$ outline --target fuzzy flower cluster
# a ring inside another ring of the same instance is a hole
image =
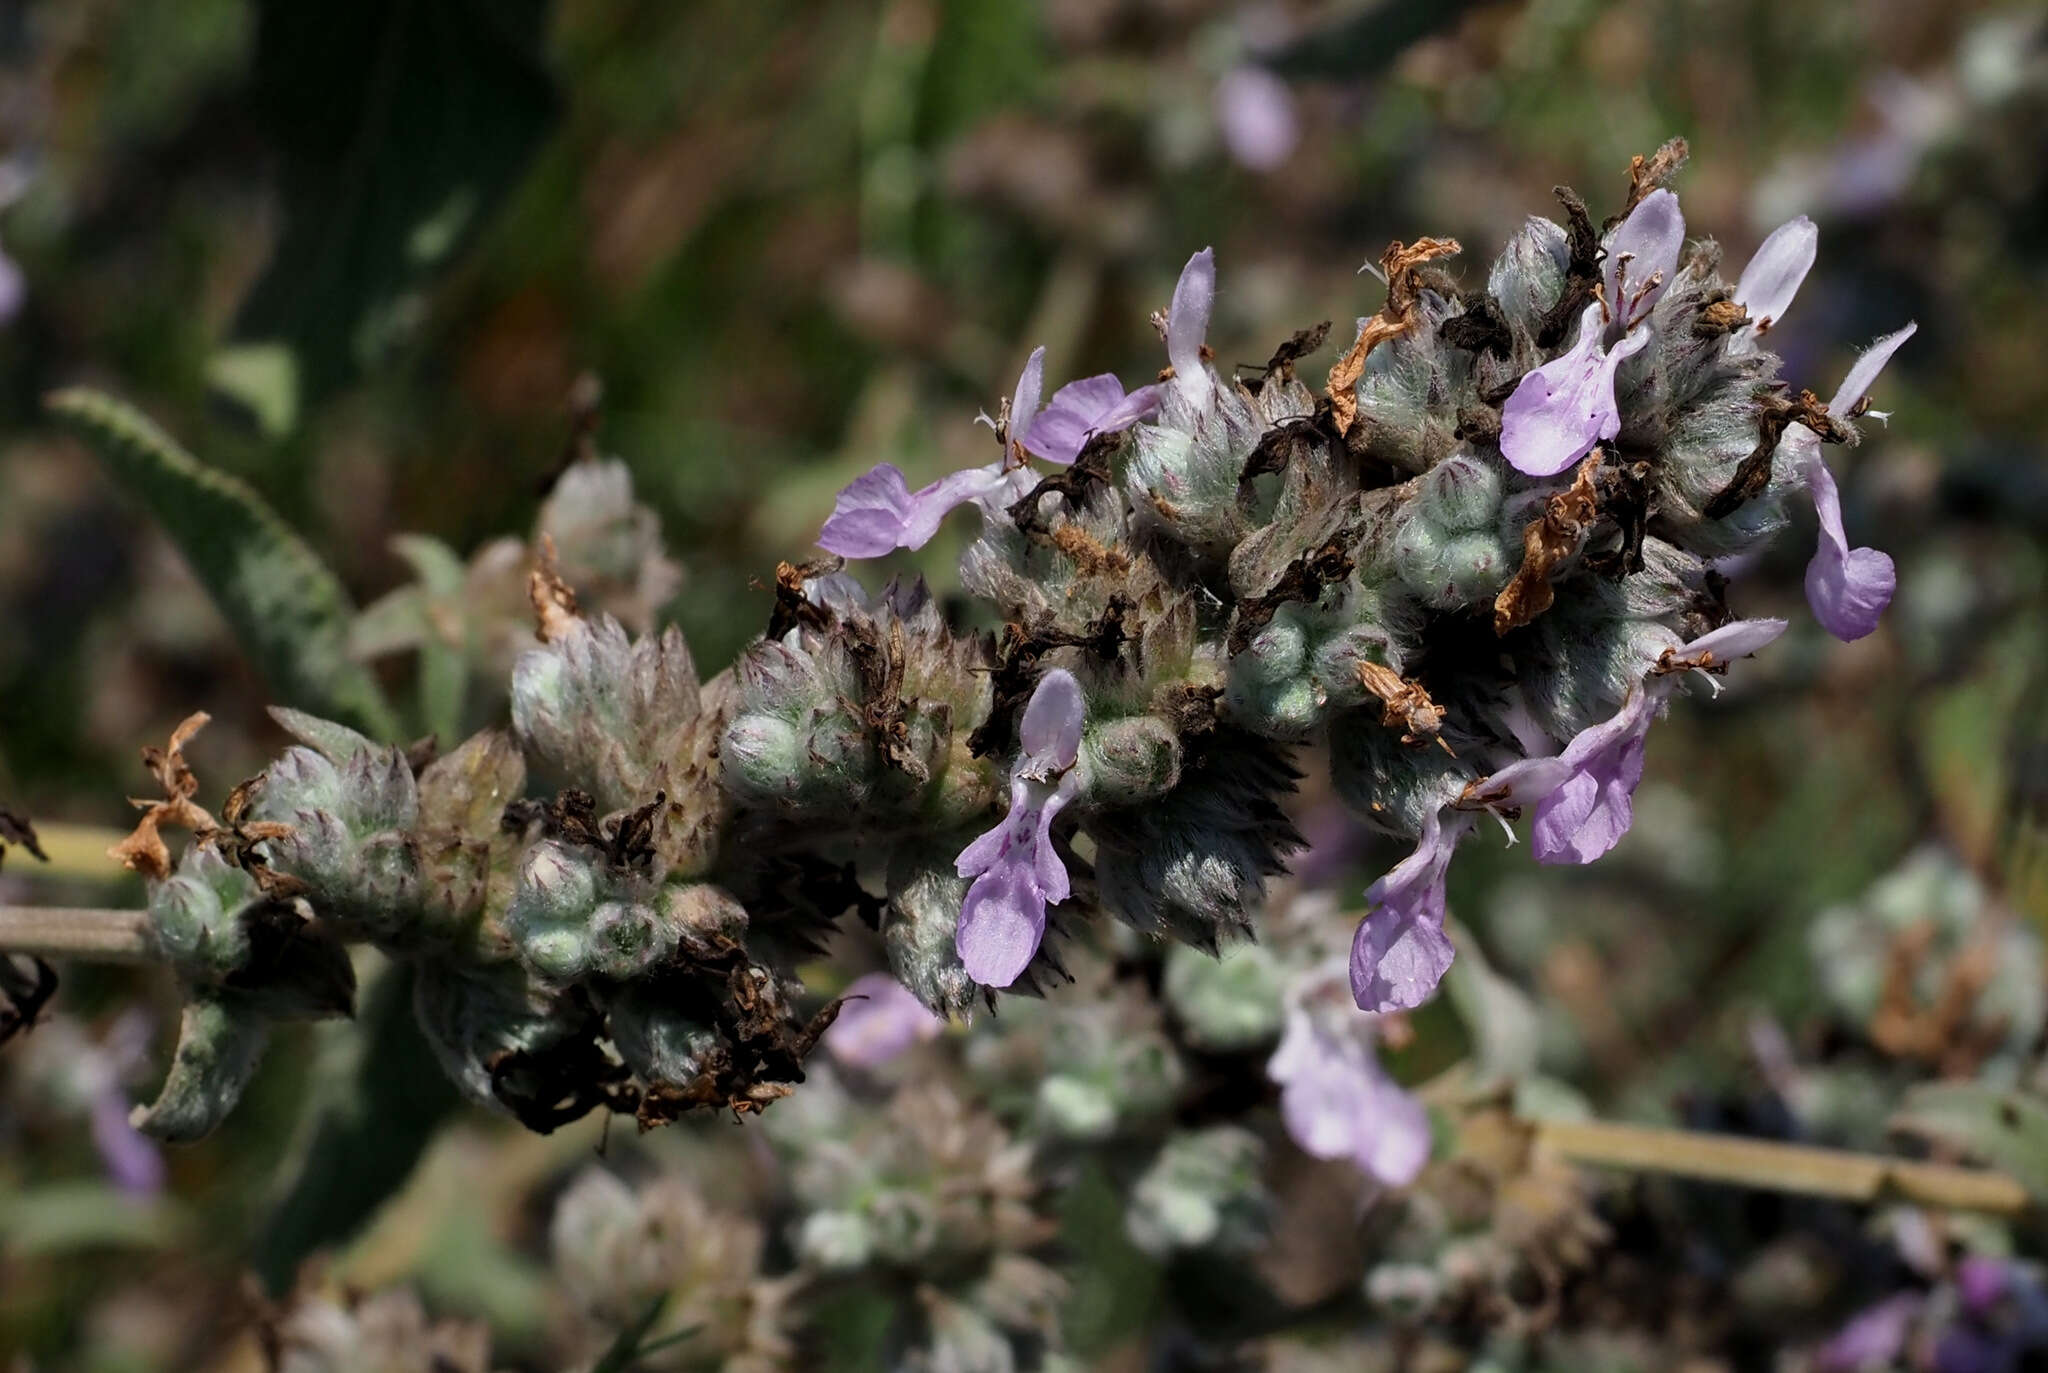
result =
[[[1664,157],[1639,164],[1628,198],[1605,229],[1566,191],[1562,223],[1531,217],[1482,275],[1453,276],[1454,241],[1394,243],[1382,257],[1385,303],[1358,323],[1319,390],[1296,375],[1329,331],[1305,328],[1256,373],[1220,374],[1207,346],[1217,264],[1195,253],[1159,320],[1168,365],[1134,390],[1105,374],[1047,389],[1045,350],[1034,351],[997,419],[991,459],[916,489],[888,463],[848,485],[818,537],[830,557],[779,569],[768,629],[729,670],[704,681],[678,633],[629,629],[584,605],[545,550],[529,588],[540,631],[511,667],[511,725],[427,757],[303,715],[279,715],[301,742],[231,803],[154,892],[158,938],[193,989],[185,1044],[149,1130],[186,1137],[218,1120],[249,1075],[267,1022],[345,1006],[338,946],[365,940],[418,967],[419,1017],[450,1075],[472,1096],[543,1130],[602,1106],[655,1124],[697,1107],[757,1111],[788,1094],[837,1015],[844,1060],[885,1059],[1002,991],[1042,994],[1068,978],[1088,920],[1107,915],[1136,937],[1218,956],[1254,935],[1268,883],[1302,844],[1285,811],[1302,749],[1325,750],[1336,791],[1362,825],[1414,849],[1368,889],[1343,976],[1316,958],[1273,970],[1270,1023],[1214,1030],[1272,1047],[1271,1072],[1296,1141],[1392,1183],[1412,1177],[1428,1154],[1427,1120],[1375,1067],[1373,1019],[1429,1000],[1452,965],[1445,878],[1457,847],[1484,826],[1525,816],[1539,863],[1590,864],[1626,834],[1652,728],[1681,686],[1708,685],[1787,627],[1730,609],[1725,577],[1809,506],[1820,531],[1805,582],[1815,618],[1842,639],[1871,633],[1893,590],[1890,559],[1849,542],[1828,449],[1855,445],[1871,387],[1911,325],[1867,349],[1829,402],[1787,385],[1769,345],[1817,251],[1810,222],[1786,224],[1730,283],[1710,240],[1690,239]],[[862,580],[846,564],[920,546],[969,505],[979,523],[960,581],[1001,628],[992,636],[951,622],[922,584]],[[850,912],[877,929],[894,982],[810,1009],[794,971]],[[620,582],[645,592],[651,530],[608,480]],[[1081,1074],[1040,1108],[1083,1123],[1113,1080]],[[1231,1172],[1236,1145],[1214,1143],[1173,1168]],[[443,632],[432,606],[415,597],[384,618]]]

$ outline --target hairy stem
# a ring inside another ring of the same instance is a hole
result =
[[[132,909],[33,907],[0,905],[0,953],[63,959],[126,963],[155,961],[157,954],[150,938],[148,912]]]
[[[1756,1188],[1868,1202],[1894,1198],[1950,1209],[2016,1215],[2030,1204],[2026,1189],[2011,1177],[1993,1170],[1901,1160],[1846,1151],[1684,1131],[1589,1121],[1545,1121],[1532,1124],[1538,1146],[1575,1162],[1728,1183]]]

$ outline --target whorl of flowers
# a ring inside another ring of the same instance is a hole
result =
[[[544,1129],[602,1104],[656,1122],[695,1106],[756,1110],[788,1093],[838,1006],[804,1016],[793,969],[849,910],[878,927],[894,975],[922,1004],[952,1018],[1005,987],[1040,992],[1063,979],[1061,942],[1094,914],[1211,954],[1253,933],[1267,882],[1301,843],[1284,810],[1300,748],[1326,747],[1337,792],[1364,825],[1416,847],[1370,889],[1350,957],[1350,995],[1367,1013],[1409,1009],[1433,995],[1451,960],[1444,877],[1460,841],[1526,810],[1539,862],[1591,863],[1626,833],[1651,727],[1679,685],[1715,678],[1786,628],[1730,609],[1723,576],[1811,501],[1821,530],[1806,582],[1816,618],[1843,639],[1869,633],[1893,591],[1889,558],[1849,544],[1825,447],[1855,444],[1869,389],[1912,325],[1870,347],[1828,404],[1781,381],[1769,343],[1816,251],[1805,220],[1774,233],[1732,286],[1662,183],[1681,158],[1639,162],[1628,199],[1605,231],[1567,190],[1563,223],[1532,217],[1470,285],[1444,267],[1460,245],[1428,237],[1384,252],[1385,303],[1359,323],[1319,392],[1296,374],[1327,328],[1298,333],[1258,373],[1219,374],[1206,346],[1217,271],[1208,249],[1190,258],[1160,323],[1169,366],[1131,392],[1109,375],[1068,383],[1042,407],[1046,355],[1034,351],[999,418],[993,459],[915,490],[887,463],[848,485],[819,536],[832,558],[780,568],[769,628],[731,670],[703,683],[678,633],[631,635],[608,615],[587,615],[545,557],[532,585],[541,638],[512,668],[511,732],[487,731],[430,762],[306,716],[280,717],[300,739],[155,894],[158,927],[209,1015],[187,1076],[210,1085],[175,1121],[188,1134],[218,1119],[247,1075],[266,1018],[331,1009],[283,1000],[263,969],[318,940],[365,940],[418,963],[420,1016],[449,1071],[470,1093]],[[1412,1140],[1348,1134],[1325,1103],[1382,1092],[1368,1044],[1297,1008],[1274,1066],[1306,1134],[1391,1179],[1413,1171]],[[963,504],[981,520],[960,580],[1001,626],[993,637],[948,622],[921,583],[870,589],[844,563],[921,545]],[[883,1038],[922,1030],[878,1021]]]

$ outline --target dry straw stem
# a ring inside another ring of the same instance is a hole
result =
[[[144,910],[7,906],[0,904],[0,953],[56,959],[77,959],[99,962],[149,962],[157,956],[149,935],[149,916]]]
[[[1583,1121],[1531,1122],[1538,1147],[1577,1163],[1651,1172],[1758,1188],[1859,1201],[1902,1200],[1949,1209],[2015,1215],[2027,1209],[2030,1198],[2022,1185],[2007,1175],[1991,1170],[1901,1160],[1815,1147],[1631,1125]]]
[[[108,827],[45,821],[36,824],[36,834],[47,857],[46,862],[36,862],[24,856],[10,859],[7,869],[10,875],[32,877],[118,882],[128,878],[128,873],[108,855],[108,849],[126,838],[126,832]]]

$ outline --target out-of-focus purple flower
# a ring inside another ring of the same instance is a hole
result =
[[[1815,1353],[1814,1366],[1818,1373],[1869,1373],[1873,1370],[1888,1370],[1904,1352],[1910,1328],[1924,1305],[1922,1295],[1908,1292],[1888,1298],[1854,1316]]]
[[[1817,257],[1818,230],[1811,219],[1801,215],[1780,226],[1765,239],[1742,272],[1732,299],[1749,315],[1750,325],[1736,338],[1744,343],[1764,335],[1783,318]]]
[[[1107,373],[1071,382],[1057,390],[1046,407],[1021,432],[1020,444],[1031,454],[1062,466],[1075,462],[1090,436],[1116,432],[1156,415],[1160,402],[1161,387],[1147,384],[1126,395],[1118,378]],[[1011,427],[1016,430],[1020,422],[1013,418]]]
[[[937,1037],[944,1024],[892,975],[880,971],[857,978],[847,989],[837,1017],[822,1039],[827,1050],[841,1063],[855,1068],[872,1069],[894,1058],[913,1045]]]
[[[1577,339],[1567,352],[1524,375],[1503,408],[1500,444],[1505,459],[1519,471],[1532,476],[1556,476],[1585,456],[1597,442],[1615,437],[1621,426],[1614,385],[1618,367],[1650,342],[1647,316],[1674,274],[1684,237],[1684,223],[1676,195],[1661,189],[1647,196],[1614,231],[1607,243],[1606,303],[1589,305],[1581,317]]]
[[[17,263],[0,248],[0,326],[10,322],[19,312],[25,300],[26,292],[25,278]],[[16,155],[0,161],[0,211],[10,207],[26,193],[34,179],[33,162]]]
[[[2006,1294],[2012,1284],[2012,1264],[2008,1261],[1977,1255],[1971,1255],[1964,1258],[1957,1267],[1955,1285],[1965,1309],[1975,1315],[1987,1315]]]
[[[986,987],[1008,987],[1025,970],[1043,938],[1046,906],[1063,901],[1069,893],[1069,878],[1051,838],[1052,822],[1079,790],[1075,768],[1081,740],[1085,705],[1079,682],[1065,669],[1053,669],[1040,678],[1020,726],[1021,754],[1011,773],[1011,805],[1006,818],[963,850],[956,861],[958,874],[975,879],[962,905],[955,947],[969,976]]]
[[[96,1095],[91,1105],[90,1123],[92,1139],[108,1177],[121,1191],[137,1196],[151,1196],[161,1191],[166,1181],[166,1167],[157,1145],[137,1131],[130,1122],[130,1106],[125,1093],[116,1085]]]
[[[146,1065],[152,1029],[148,1015],[134,1009],[117,1018],[99,1045],[82,1053],[77,1068],[90,1082],[90,1134],[109,1180],[119,1189],[134,1196],[151,1196],[161,1191],[166,1181],[166,1169],[159,1147],[130,1124],[130,1106],[123,1083]]]
[[[1554,476],[1582,459],[1596,443],[1619,434],[1620,417],[1615,395],[1615,375],[1620,364],[1650,342],[1649,330],[1637,329],[1610,348],[1603,347],[1604,308],[1596,302],[1583,312],[1577,340],[1571,349],[1525,375],[1503,407],[1500,444],[1505,459],[1518,470],[1530,476]]]
[[[1788,449],[1789,469],[1813,499],[1820,526],[1819,541],[1805,574],[1806,595],[1817,619],[1834,637],[1852,642],[1874,631],[1896,588],[1896,571],[1889,555],[1868,547],[1850,547],[1842,520],[1839,494],[1834,477],[1823,456],[1820,437],[1807,426],[1795,423],[1786,429],[1782,444]],[[1874,342],[1860,357],[1827,407],[1832,415],[1846,418],[1867,392],[1891,356],[1916,332],[1917,324],[1911,324]]]
[[[1284,164],[1298,146],[1301,131],[1293,93],[1286,82],[1264,67],[1248,64],[1230,69],[1218,82],[1214,95],[1214,110],[1226,148],[1237,162],[1255,171],[1271,171]]]
[[[1190,406],[1198,411],[1207,409],[1214,386],[1203,358],[1203,354],[1216,288],[1213,248],[1204,248],[1190,257],[1177,282],[1168,313],[1166,335],[1168,356],[1174,372],[1173,385]]]
[[[1444,927],[1446,912],[1445,876],[1456,845],[1471,828],[1471,818],[1460,814],[1447,827],[1435,811],[1426,818],[1416,851],[1366,889],[1366,901],[1373,906],[1356,930],[1350,957],[1350,980],[1356,1006],[1368,1012],[1382,1012],[1412,1009],[1431,997],[1453,960],[1453,947]]]
[[[1015,440],[1033,426],[1043,388],[1044,348],[1033,351],[1018,380],[1009,411],[1008,437],[1003,458],[988,466],[957,471],[912,493],[901,471],[891,463],[881,463],[842,489],[817,541],[822,547],[845,558],[873,558],[899,548],[918,549],[932,538],[946,514],[963,503],[986,500],[1010,490],[1013,472],[1021,465],[1023,445]]]
[[[1270,1079],[1281,1086],[1281,1114],[1289,1135],[1306,1154],[1323,1159],[1348,1159],[1381,1184],[1397,1187],[1410,1183],[1430,1157],[1431,1131],[1423,1104],[1398,1086],[1380,1065],[1373,1048],[1377,1021],[1343,1000],[1341,975],[1334,966],[1309,974],[1290,989],[1285,1033],[1266,1070]]]

